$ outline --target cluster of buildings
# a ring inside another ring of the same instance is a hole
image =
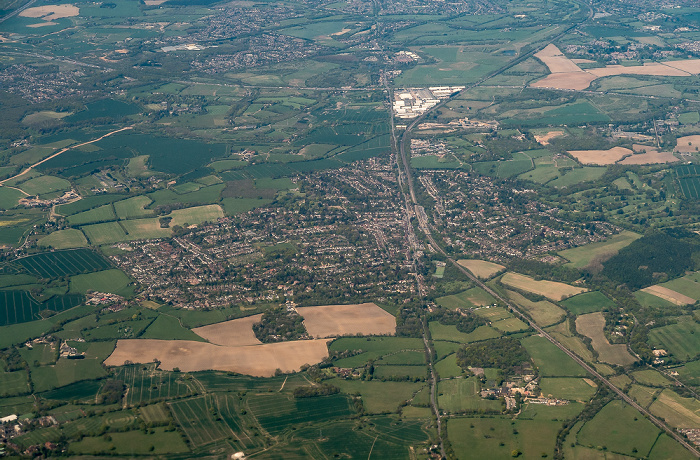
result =
[[[445,236],[444,240],[454,251],[470,254],[474,257],[505,261],[513,257],[538,258],[548,253],[605,239],[618,231],[615,226],[602,222],[581,223],[568,221],[557,217],[558,209],[549,207],[541,202],[533,191],[519,190],[510,185],[497,184],[490,177],[474,175],[464,171],[439,171],[423,170],[418,177],[427,192],[435,201],[435,211],[431,217],[436,226]]]
[[[438,87],[420,88],[410,88],[402,90],[398,90],[394,93],[393,110],[396,117],[405,119],[417,117],[438,104],[444,99],[448,98],[455,93],[464,89],[464,86],[442,86]]]
[[[69,191],[65,192],[62,196],[49,200],[45,200],[34,196],[30,196],[23,198],[19,200],[19,205],[26,207],[49,207],[55,205],[64,204],[76,199],[80,197],[79,193],[73,189]]]
[[[302,185],[305,198],[281,207],[259,208],[234,218],[226,218],[192,229],[178,237],[117,244],[122,253],[109,257],[122,269],[138,281],[143,297],[190,309],[211,309],[239,305],[276,302],[292,305],[357,299],[408,298],[416,288],[407,251],[406,223],[401,208],[394,173],[386,160],[373,159],[341,169],[316,172],[306,177]]]
[[[39,103],[72,96],[80,96],[86,93],[82,88],[80,80],[87,75],[82,69],[67,70],[60,70],[57,65],[55,70],[35,67],[23,64],[16,64],[0,69],[0,86],[6,91],[18,94],[32,103]]]

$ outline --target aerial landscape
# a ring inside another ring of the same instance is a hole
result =
[[[0,0],[0,458],[318,459],[690,459],[700,457],[700,7],[694,0],[371,0],[96,0]]]

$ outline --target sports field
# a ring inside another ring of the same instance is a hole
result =
[[[297,312],[304,318],[304,324],[309,334],[313,337],[320,338],[359,334],[368,335],[394,335],[396,327],[396,318],[373,303],[350,305],[334,305],[297,308]]]
[[[507,272],[501,279],[501,283],[519,289],[546,297],[552,300],[559,301],[577,294],[587,291],[587,289],[573,286],[558,282],[544,280],[538,281],[531,277],[513,272]]]
[[[592,346],[598,353],[598,360],[602,362],[623,366],[629,365],[637,360],[629,353],[625,344],[618,344],[614,345],[610,344],[604,333],[604,328],[606,323],[605,318],[602,313],[597,312],[584,315],[578,316],[576,320],[576,328],[579,333],[590,338]]]

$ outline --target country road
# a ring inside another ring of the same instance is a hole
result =
[[[29,172],[34,168],[62,154],[69,150],[97,142],[105,138],[117,133],[127,130],[133,129],[134,126],[129,126],[108,133],[98,138],[75,145],[66,147],[46,158],[28,167],[18,174],[9,178],[0,181],[0,186],[4,186],[5,183],[15,179],[24,175]]]

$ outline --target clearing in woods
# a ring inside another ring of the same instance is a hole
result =
[[[528,276],[512,272],[507,272],[501,279],[501,283],[509,286],[546,297],[552,300],[559,301],[571,296],[587,291],[587,289],[573,286],[558,282],[544,280],[538,281]]]
[[[304,324],[309,334],[314,338],[361,334],[368,335],[394,335],[396,327],[396,320],[394,316],[372,303],[363,304],[302,307],[297,308],[297,312],[304,318]]]

